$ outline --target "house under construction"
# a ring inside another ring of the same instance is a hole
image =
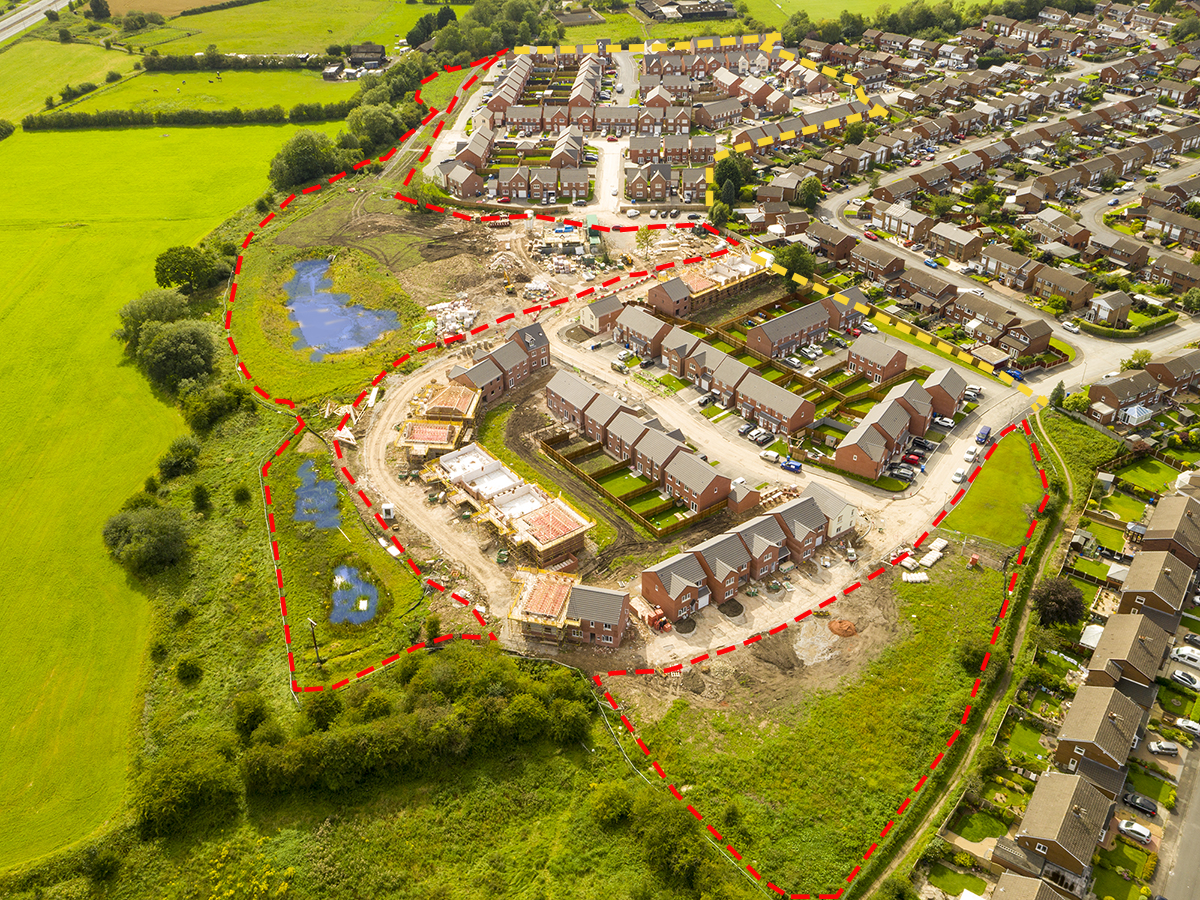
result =
[[[596,524],[578,512],[560,497],[551,496],[537,485],[526,482],[479,445],[471,443],[457,451],[446,453],[423,469],[422,479],[443,483],[450,492],[451,502],[470,504],[495,526],[500,536],[518,549],[524,549],[538,567],[572,572],[577,565],[576,554],[583,549],[586,532]]]
[[[582,585],[578,576],[523,567],[512,578],[519,588],[508,615],[526,639],[563,646],[564,641],[615,648],[620,644],[628,618],[629,592]]]

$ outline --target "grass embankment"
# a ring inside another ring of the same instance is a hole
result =
[[[101,526],[152,469],[154,460],[183,426],[178,414],[155,398],[112,337],[118,308],[153,284],[153,259],[163,248],[199,240],[236,208],[264,190],[267,162],[293,129],[286,127],[172,129],[168,138],[142,131],[17,134],[0,144],[0,165],[21,175],[21,190],[11,193],[0,232],[5,348],[0,410],[32,439],[7,441],[0,453],[0,500],[5,508],[0,543],[20,551],[5,554],[0,571],[12,597],[0,626],[0,640],[13,649],[0,693],[0,814],[9,826],[0,837],[0,868],[40,855],[86,835],[108,818],[120,802],[127,772],[129,737],[142,705],[136,694],[150,625],[145,597],[108,558],[100,539]],[[103,161],[103,178],[89,165],[63,167],[67,159]]]
[[[1011,546],[1018,546],[1024,542],[1030,519],[1040,503],[1044,493],[1040,479],[1036,472],[1029,447],[1016,431],[997,443],[990,459],[986,462],[965,496],[945,520],[946,527],[992,540]]]
[[[835,889],[935,756],[959,722],[979,659],[960,660],[960,647],[985,640],[1000,591],[1000,575],[989,570],[968,569],[963,558],[951,558],[931,570],[932,583],[916,586],[893,580],[903,632],[861,676],[832,691],[813,694],[794,707],[779,708],[757,722],[750,723],[678,700],[658,723],[642,725],[642,735],[674,783],[691,785],[687,800],[705,815],[739,823],[733,831],[739,853],[777,884],[804,891]],[[886,841],[877,852],[883,860],[895,849]],[[819,619],[801,629],[828,627]],[[794,629],[788,630],[786,640],[799,639]],[[802,767],[787,763],[797,759],[806,760]]]
[[[332,103],[349,99],[359,89],[357,82],[328,82],[323,80],[320,73],[312,71],[245,71],[223,72],[218,80],[214,72],[192,72],[176,73],[149,73],[126,79],[85,98],[70,109],[77,111],[124,109],[170,112],[186,109],[196,109],[265,108],[280,104],[287,111],[299,103]]]
[[[1089,495],[1097,467],[1121,454],[1124,450],[1117,441],[1098,432],[1085,424],[1052,410],[1046,410],[1041,416],[1042,429],[1063,457],[1074,489],[1074,509],[1082,509]]]

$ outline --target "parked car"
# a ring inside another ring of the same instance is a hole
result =
[[[658,218],[658,209],[650,209],[649,214],[650,218]]]
[[[745,423],[738,428],[737,432],[740,436],[744,436],[754,429],[753,423]]]
[[[1200,723],[1189,719],[1177,719],[1175,723],[1175,727],[1192,735],[1196,736],[1200,736]]]
[[[698,402],[698,406],[702,407],[706,407],[713,403],[713,398],[709,395],[703,395]]]
[[[765,433],[763,429],[755,427],[747,434],[747,438],[752,441],[754,441],[761,435]]]
[[[576,199],[572,205],[578,207],[583,207],[587,205],[587,199]]]
[[[779,461],[779,455],[776,451],[770,450],[764,450],[759,453],[760,458],[770,463],[775,463]]]
[[[618,189],[614,188],[611,191],[611,195],[615,197],[616,196],[618,196]]]
[[[820,366],[812,366],[803,373],[810,378],[815,378],[820,374],[821,370]]]
[[[1118,830],[1123,834],[1143,844],[1150,843],[1152,836],[1149,829],[1133,820],[1121,820],[1118,824]]]
[[[671,219],[675,219],[679,217],[680,213],[678,209],[671,209],[669,212],[669,216]]]
[[[953,428],[955,424],[954,419],[939,416],[932,419],[933,424],[937,425],[940,427],[948,429]]]
[[[1172,742],[1159,741],[1147,743],[1147,748],[1149,752],[1155,755],[1178,756],[1179,749],[1177,744]]]
[[[873,323],[864,320],[864,321],[860,323],[859,328],[863,331],[873,334],[877,334],[879,330]]]
[[[936,449],[937,445],[933,442],[921,437],[914,437],[911,441],[912,446],[928,452]]]
[[[905,454],[901,459],[902,463],[919,466],[923,458],[913,453]]]
[[[909,465],[903,464],[897,464],[889,467],[889,474],[900,479],[911,481],[916,477],[917,471]]]
[[[962,482],[966,475],[965,469],[960,468],[955,470],[952,476],[952,482],[957,484]]]
[[[628,218],[632,219],[638,217],[640,214],[640,210],[636,209],[629,209],[627,213]]]
[[[618,138],[615,136],[610,135],[607,139],[608,142],[617,142]]]
[[[687,220],[692,221],[696,221],[701,219],[704,217],[700,214],[697,213],[687,214]]]
[[[911,238],[903,242],[903,247],[909,248],[913,246],[915,242]]]
[[[928,257],[932,257],[936,256],[936,251],[932,248],[927,248],[923,250],[923,254]]]
[[[1063,324],[1063,329],[1071,333],[1076,334],[1080,333],[1080,329],[1078,325],[1073,322],[1068,321]]]
[[[920,160],[914,159],[909,164],[910,167],[919,167],[921,163],[920,164]]]
[[[965,451],[963,459],[967,462],[970,463],[975,461],[978,450],[978,448],[972,447]]]
[[[1014,381],[1020,382],[1024,382],[1024,373],[1020,370],[1011,368],[1005,370],[1006,374],[1013,378]]]
[[[764,446],[775,441],[775,435],[769,432],[765,432],[755,440],[755,443],[760,446]]]
[[[655,361],[651,358],[648,358],[641,361],[640,368],[644,370],[653,367]]]
[[[1117,197],[1109,200],[1107,205],[1110,207],[1114,207],[1119,205],[1121,201]]]
[[[1200,647],[1200,635],[1189,631],[1184,637],[1185,643],[1196,647]]]
[[[629,359],[633,355],[632,351],[626,349],[622,349],[618,354],[618,359],[622,361]]]
[[[1195,668],[1200,668],[1200,650],[1187,645],[1187,647],[1179,647],[1171,651],[1170,656],[1170,660]]]
[[[992,443],[991,431],[991,427],[986,425],[981,427],[976,437],[976,444],[981,445],[986,445]]]
[[[800,369],[806,364],[795,356],[784,356],[782,361],[787,365],[793,368]]]
[[[840,348],[846,348],[849,346],[847,342],[837,336],[830,338],[830,341]]]
[[[879,240],[878,236],[874,232],[868,231],[864,231],[864,237],[871,241],[877,241]]]
[[[1123,801],[1128,805],[1152,817],[1158,815],[1158,808],[1156,803],[1150,798],[1135,792],[1131,792],[1123,795]]]
[[[913,250],[923,250],[925,246],[921,241],[913,245]]]
[[[861,336],[862,331],[858,328],[853,327],[849,327],[845,329],[845,333],[853,337],[857,337]]]
[[[783,460],[780,464],[781,468],[792,473],[800,473],[802,470],[802,464],[798,461],[790,459]]]
[[[1180,670],[1174,670],[1170,676],[1171,680],[1194,691],[1200,691],[1200,679],[1190,673]]]
[[[932,259],[925,259],[923,264],[928,267],[936,269],[940,268],[939,263]]]

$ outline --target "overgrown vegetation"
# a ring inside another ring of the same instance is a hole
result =
[[[1047,410],[1041,416],[1042,428],[1065,462],[1074,490],[1074,510],[1082,509],[1089,496],[1097,467],[1121,454],[1123,450],[1117,441],[1098,432],[1089,426],[1062,414]]]

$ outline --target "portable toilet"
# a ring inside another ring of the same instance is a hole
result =
[[[381,505],[381,517],[387,520],[394,520],[394,505],[389,503],[385,503]]]

